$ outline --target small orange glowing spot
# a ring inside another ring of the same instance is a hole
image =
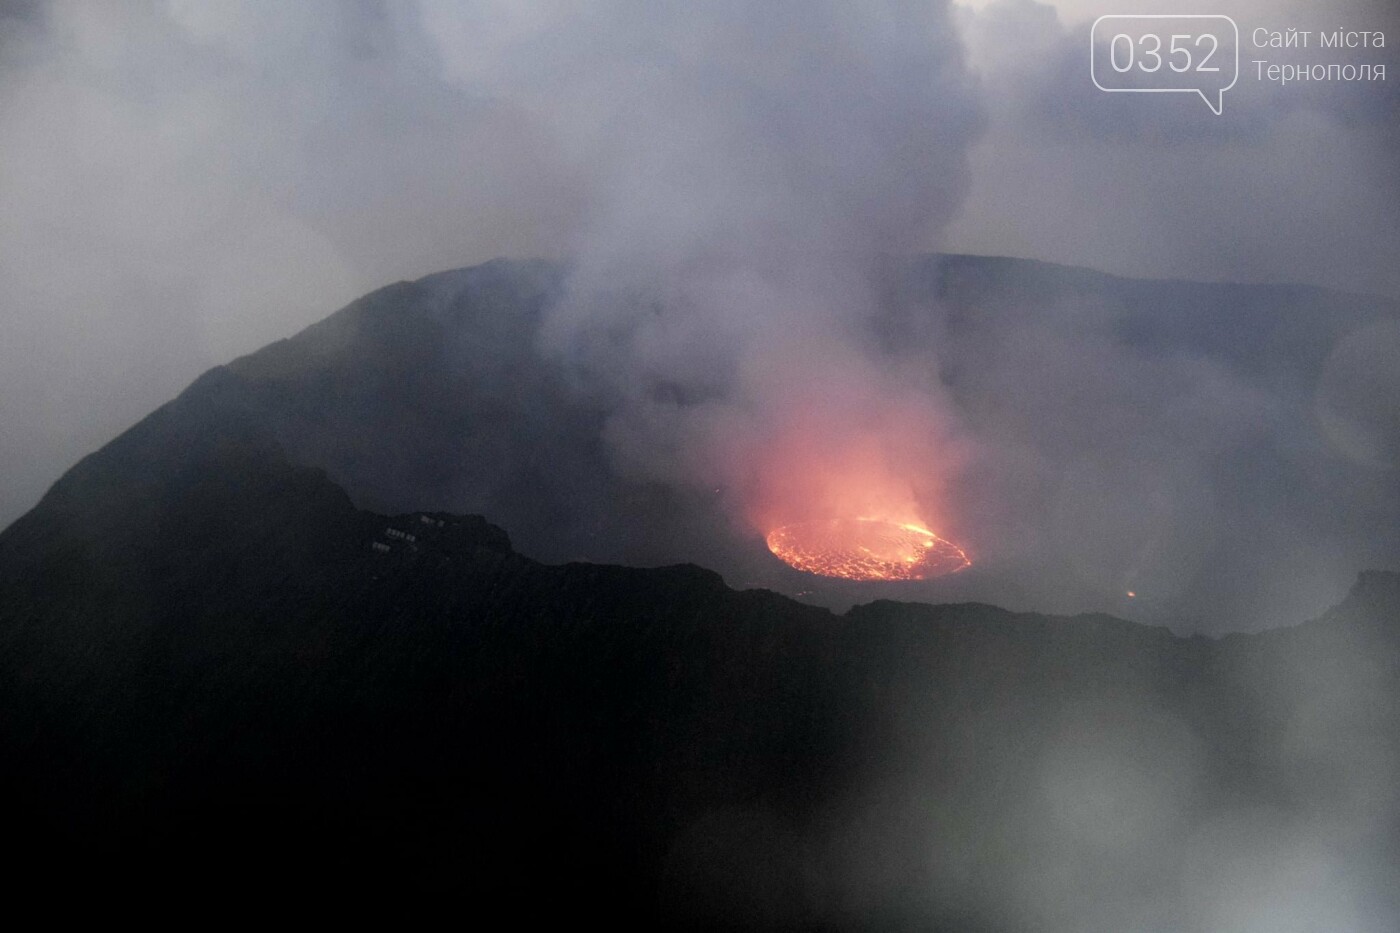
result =
[[[1125,594],[1130,598],[1135,598],[1136,596],[1135,591],[1130,590]]]

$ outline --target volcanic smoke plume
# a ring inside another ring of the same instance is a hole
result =
[[[614,414],[604,430],[617,465],[632,477],[719,492],[733,517],[758,537],[803,522],[881,521],[943,534],[940,493],[965,452],[942,396],[931,350],[901,351],[879,345],[870,325],[881,258],[931,247],[959,205],[966,185],[966,152],[981,123],[944,2],[878,4],[780,2],[761,4],[605,4],[578,11],[545,93],[537,93],[536,114],[552,121],[592,175],[595,198],[565,294],[541,334],[547,349],[563,358]],[[948,562],[941,553],[923,569],[942,572]]]

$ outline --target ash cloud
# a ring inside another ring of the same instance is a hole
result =
[[[966,148],[979,129],[979,101],[966,79],[946,3],[837,4],[439,3],[213,4],[173,0],[115,7],[64,2],[8,4],[0,29],[0,311],[11,335],[4,343],[0,521],[20,513],[64,467],[175,393],[200,371],[287,334],[382,283],[509,255],[574,256],[576,301],[559,312],[545,342],[569,359],[617,375],[615,391],[713,397],[747,378],[749,401],[764,394],[763,358],[798,328],[852,380],[868,380],[846,323],[869,311],[865,266],[876,253],[930,247],[957,210],[967,183]],[[658,295],[678,310],[646,327],[624,303],[602,300],[601,292]],[[642,422],[665,416],[639,402],[614,427],[623,461],[637,459],[626,435],[654,432]],[[622,329],[641,364],[598,356],[600,336]],[[638,368],[668,373],[661,387]],[[708,433],[702,424],[665,430]]]
[[[812,507],[838,508],[853,495],[871,497],[860,509],[909,506],[936,490],[915,488],[953,460],[955,428],[940,399],[931,355],[885,358],[873,352],[863,325],[872,317],[878,258],[928,247],[957,211],[967,185],[967,150],[981,129],[980,105],[965,72],[947,4],[596,4],[564,23],[570,40],[554,49],[545,92],[527,80],[520,96],[539,102],[536,111],[595,169],[593,199],[575,247],[568,295],[545,325],[543,346],[604,385],[616,412],[606,429],[622,469],[638,477],[721,487],[736,511],[755,521]]]

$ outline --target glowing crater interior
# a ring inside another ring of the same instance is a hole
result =
[[[971,563],[962,549],[921,526],[873,519],[858,518],[810,521],[787,525],[775,529],[767,535],[766,542],[773,554],[796,569],[818,575],[865,581],[914,580],[928,579],[964,570]]]

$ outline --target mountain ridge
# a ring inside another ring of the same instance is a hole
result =
[[[1045,615],[958,602],[862,601],[841,614],[762,588],[736,588],[695,561],[643,568],[608,563],[546,563],[518,551],[509,533],[481,517],[421,507],[381,511],[365,507],[340,481],[368,450],[402,473],[510,463],[509,431],[469,426],[447,440],[414,441],[432,422],[380,434],[395,408],[362,407],[385,393],[410,403],[436,398],[444,383],[417,366],[442,332],[432,331],[430,309],[485,314],[495,330],[476,346],[521,348],[508,321],[487,313],[521,284],[507,274],[469,304],[413,304],[430,336],[403,334],[396,325],[401,288],[254,362],[211,369],[176,398],[65,473],[33,510],[0,533],[0,787],[12,847],[28,855],[15,883],[46,893],[69,883],[91,892],[144,890],[153,876],[173,898],[318,899],[327,910],[351,911],[363,896],[413,891],[555,919],[597,913],[652,925],[950,930],[1121,930],[1127,922],[1173,930],[1220,930],[1242,899],[1254,911],[1283,900],[1300,918],[1358,926],[1364,918],[1400,916],[1400,573],[1360,573],[1345,600],[1307,624],[1214,639],[1101,614]],[[502,382],[464,382],[467,412],[503,412]],[[1280,852],[1329,865],[1307,885],[1292,877]],[[388,349],[361,381],[334,378],[370,348]],[[564,390],[548,373],[521,375],[541,398]],[[605,500],[645,517],[661,497]],[[345,457],[339,467],[307,463],[317,443]],[[258,381],[289,377],[298,391],[274,391]],[[343,343],[383,325],[384,340]],[[507,375],[515,358],[488,361]]]

